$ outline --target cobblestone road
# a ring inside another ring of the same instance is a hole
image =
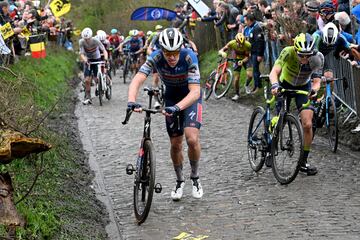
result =
[[[200,173],[205,194],[201,201],[191,198],[191,188],[189,179],[190,167],[186,158],[184,166],[187,182],[183,199],[179,202],[173,202],[170,198],[170,192],[176,181],[169,154],[169,144],[163,115],[154,116],[152,123],[152,136],[156,151],[156,177],[163,187],[163,193],[154,195],[152,207],[147,221],[142,226],[137,226],[134,221],[132,192],[133,186],[133,176],[125,175],[126,164],[135,162],[140,140],[142,136],[143,116],[135,113],[127,126],[120,125],[125,113],[128,85],[123,84],[117,78],[113,85],[113,99],[100,107],[96,98],[91,106],[78,105],[76,111],[84,148],[89,154],[90,165],[96,173],[94,187],[97,191],[100,199],[107,204],[112,222],[107,229],[111,239],[171,239],[184,232],[183,239],[201,239],[201,236],[209,236],[205,239],[360,239],[360,166],[359,153],[340,148],[338,154],[331,154],[323,140],[316,139],[310,159],[319,169],[319,174],[310,178],[300,174],[294,182],[287,186],[282,186],[277,183],[270,169],[265,169],[256,174],[252,172],[247,159],[246,133],[252,108],[225,99],[217,100],[211,99],[204,104],[203,126],[201,134],[202,151]],[[141,91],[139,95],[140,102],[147,103],[146,95]]]

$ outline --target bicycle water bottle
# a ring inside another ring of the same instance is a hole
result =
[[[274,116],[271,120],[271,122],[269,128],[269,132],[271,133],[276,126],[278,122],[279,118],[279,116]]]

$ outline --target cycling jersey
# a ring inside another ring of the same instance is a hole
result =
[[[322,53],[318,52],[314,55],[310,57],[308,63],[303,65],[301,64],[298,56],[293,46],[285,47],[281,52],[279,57],[276,61],[274,65],[280,66],[281,68],[280,82],[286,81],[293,86],[304,86],[313,78],[322,76],[322,70],[324,63],[324,57]]]
[[[143,44],[141,39],[140,38],[136,38],[132,37],[128,39],[127,38],[124,42],[124,45],[128,45],[127,46],[130,51],[131,52],[135,52],[139,50],[143,47]]]
[[[170,67],[164,57],[161,50],[154,51],[147,59],[145,63],[141,67],[139,71],[143,73],[147,76],[155,69],[159,75],[166,88],[165,94],[164,98],[177,103],[183,99],[189,92],[188,84],[200,84],[200,75],[197,56],[191,50],[182,48],[180,51],[179,61],[175,67]]]
[[[120,36],[116,35],[115,36],[111,35],[108,39],[111,45],[115,46],[115,48],[118,47],[121,42],[122,42]]]
[[[100,50],[103,51],[105,51],[105,47],[104,46],[99,40],[94,37],[88,41],[88,42],[83,39],[80,39],[79,42],[80,53],[84,55],[89,59],[100,59]]]
[[[155,33],[155,34],[152,38],[152,40],[150,44],[150,47],[154,50],[162,49],[161,48],[161,47],[159,43],[159,37],[160,33]]]
[[[251,50],[251,46],[250,42],[246,41],[245,41],[243,45],[241,46],[238,45],[236,40],[229,41],[227,45],[229,51],[230,50],[234,51],[234,52],[236,56],[235,58],[239,60],[241,60],[248,56]]]

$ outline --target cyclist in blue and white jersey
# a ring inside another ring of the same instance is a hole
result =
[[[325,61],[324,60],[323,75],[327,78],[333,78],[333,71],[330,67],[331,65],[325,57],[329,54],[333,52],[335,56],[339,56],[340,52],[344,50],[346,51],[350,51],[350,43],[346,39],[339,31],[335,24],[330,22],[324,26],[322,30],[318,30],[312,34],[315,42],[315,48],[324,55]]]
[[[132,63],[133,63],[130,67],[133,72],[137,72],[139,68],[139,55],[142,51],[143,47],[143,43],[139,36],[138,37],[139,31],[137,30],[133,30],[129,32],[129,34],[130,38],[126,39],[125,40],[124,42],[120,44],[119,49],[120,52],[123,52],[124,45],[127,50],[128,48],[130,53],[133,53],[132,57],[133,59]]]
[[[183,38],[180,32],[174,28],[168,28],[163,30],[159,37],[159,41],[161,49],[154,51],[147,59],[133,79],[129,87],[128,104],[128,108],[140,112],[142,106],[136,102],[136,96],[141,86],[152,72],[155,69],[166,88],[164,96],[165,102],[165,106],[163,113],[166,117],[166,121],[167,131],[170,138],[171,147],[170,151],[173,164],[177,179],[175,189],[171,192],[171,196],[174,201],[180,200],[183,194],[185,180],[182,172],[183,166],[182,144],[184,135],[188,146],[188,155],[191,167],[192,195],[195,198],[201,198],[203,194],[203,190],[200,182],[198,169],[201,150],[199,139],[199,134],[202,121],[202,103],[200,85],[200,75],[197,57],[192,50],[181,48],[183,44]]]

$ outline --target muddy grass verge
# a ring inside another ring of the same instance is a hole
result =
[[[100,201],[96,197],[95,191],[90,187],[94,178],[94,174],[91,170],[88,164],[88,158],[84,152],[80,137],[77,123],[77,119],[74,113],[78,95],[74,92],[80,80],[74,77],[69,83],[72,90],[65,96],[58,112],[51,115],[49,119],[48,127],[53,131],[67,139],[69,152],[66,157],[69,158],[71,168],[63,168],[64,172],[61,175],[60,181],[62,181],[62,196],[56,202],[60,210],[58,216],[62,223],[60,230],[54,238],[57,239],[106,239],[107,235],[104,227],[108,224],[109,220],[105,205]]]

